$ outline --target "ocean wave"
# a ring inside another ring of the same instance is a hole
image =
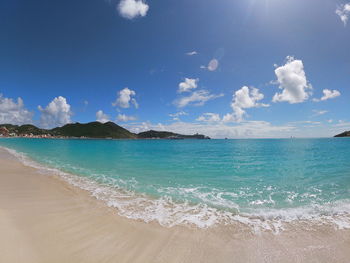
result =
[[[155,198],[129,190],[125,187],[128,183],[122,180],[99,175],[95,175],[95,179],[68,173],[55,168],[49,167],[36,162],[24,154],[5,147],[0,147],[6,150],[27,166],[35,168],[41,173],[58,176],[71,185],[90,192],[93,197],[106,203],[107,206],[115,208],[118,214],[127,218],[147,222],[158,222],[161,226],[168,227],[179,225],[202,228],[207,228],[222,225],[242,224],[249,227],[253,232],[268,231],[278,233],[284,230],[288,225],[301,222],[307,225],[321,225],[325,224],[333,226],[337,229],[350,229],[350,200],[340,200],[322,205],[316,204],[294,208],[253,208],[242,211],[236,203],[223,197],[236,197],[240,194],[229,192],[221,192],[217,189],[205,192],[198,187],[181,188],[169,187],[157,189],[162,197]],[[202,201],[196,204],[186,200],[182,202],[174,201],[169,194],[178,194],[195,196]],[[256,200],[254,204],[270,203],[274,201],[270,198],[265,200]],[[291,199],[295,195],[291,192]],[[135,179],[130,179],[136,184]]]

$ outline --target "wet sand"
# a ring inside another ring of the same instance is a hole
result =
[[[91,197],[89,193],[72,186],[57,177],[39,173],[36,169],[25,166],[5,150],[0,149],[0,262],[52,263],[57,262],[144,262],[280,262],[350,262],[350,230],[337,230],[331,227],[321,226],[308,230],[296,227],[276,235],[269,232],[258,234],[251,233],[246,227],[224,226],[202,229],[183,227],[166,228],[154,223],[145,223],[120,217],[114,209],[106,207],[105,204]]]

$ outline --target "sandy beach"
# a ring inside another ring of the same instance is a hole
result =
[[[350,231],[321,226],[309,231],[296,228],[292,231],[286,231],[279,234],[267,233],[255,234],[240,228],[219,226],[207,229],[180,227],[165,228],[155,223],[146,223],[128,219],[118,216],[115,210],[95,199],[87,192],[74,187],[57,177],[39,173],[36,169],[25,166],[5,150],[0,149],[0,262],[52,262],[199,262],[349,262],[350,252]]]

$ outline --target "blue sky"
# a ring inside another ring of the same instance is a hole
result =
[[[42,127],[58,126],[70,122],[106,121],[111,120],[136,132],[148,129],[167,130],[184,133],[200,132],[216,138],[273,137],[317,137],[330,136],[350,128],[350,51],[350,20],[350,2],[325,0],[196,0],[188,1],[92,0],[88,1],[78,0],[45,1],[41,0],[5,0],[0,2],[0,94],[0,122],[33,123]]]

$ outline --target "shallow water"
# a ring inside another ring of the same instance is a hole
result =
[[[109,206],[116,207],[121,215],[146,221],[156,221],[165,226],[184,224],[207,227],[217,224],[229,224],[234,221],[265,228],[279,228],[282,222],[290,222],[294,220],[312,220],[318,223],[331,223],[340,228],[350,227],[349,215],[350,211],[350,138],[312,139],[274,139],[242,140],[97,140],[1,138],[0,145],[15,150],[15,154],[28,164],[36,166],[40,165],[41,169],[54,168],[49,171],[58,173],[69,182],[89,191],[97,198],[105,201]]]

